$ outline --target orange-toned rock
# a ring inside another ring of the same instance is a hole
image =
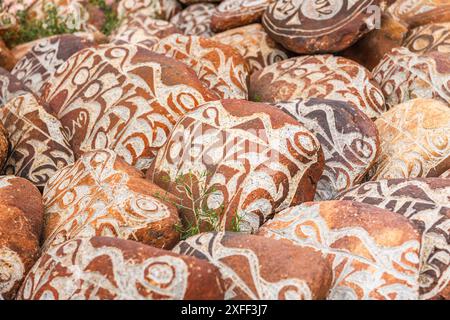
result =
[[[414,179],[396,179],[367,182],[340,195],[339,199],[357,201],[377,206],[405,216],[416,225],[418,230],[423,231],[422,238],[420,272],[419,282],[420,286],[421,299],[450,299],[450,255],[450,232],[448,226],[450,222],[450,179],[440,178],[416,178]]]
[[[11,73],[33,92],[39,94],[42,86],[56,71],[59,67],[75,53],[85,48],[92,46],[94,44],[80,37],[68,34],[66,35],[54,36],[42,39],[35,43],[30,49],[17,63]]]
[[[187,36],[179,34],[173,34],[161,40],[152,47],[152,51],[174,58],[184,63],[193,69],[203,84],[214,92],[222,99],[248,99],[248,88],[247,88],[249,69],[245,60],[238,51],[232,47],[213,40],[195,36]]]
[[[304,247],[312,248],[321,252],[327,257],[333,270],[333,284],[327,298],[331,300],[417,300],[419,296],[419,256],[421,241],[421,235],[406,218],[390,211],[366,204],[349,201],[324,201],[307,203],[281,211],[275,218],[261,227],[258,234],[271,239],[283,239]]]
[[[13,299],[27,273],[39,257],[39,242],[41,235],[43,216],[43,207],[40,193],[36,187],[25,179],[13,176],[0,176],[0,284],[0,299]]]
[[[450,167],[450,108],[442,102],[428,99],[416,99],[396,106],[382,115],[375,122],[381,139],[381,153],[374,166],[374,171],[371,175],[372,180],[399,178],[430,177],[437,177]]]
[[[387,11],[397,19],[405,22],[411,27],[415,27],[432,23],[446,22],[450,22],[450,3],[446,0],[398,0],[388,7]]]
[[[337,101],[320,99],[311,99],[309,100],[296,100],[288,102],[275,104],[275,106],[290,115],[302,124],[315,135],[321,144],[324,155],[325,165],[323,174],[317,184],[315,199],[317,201],[333,199],[339,193],[361,182],[366,174],[373,165],[380,152],[380,142],[375,124],[361,111],[349,104]]]
[[[382,58],[394,48],[401,46],[407,35],[408,29],[406,25],[387,14],[383,14],[381,20],[381,28],[376,28],[364,36],[357,42],[349,48],[341,52],[340,54],[359,63],[367,68],[371,70],[379,63]]]
[[[161,189],[144,179],[141,173],[126,163],[110,150],[96,150],[85,154],[73,164],[65,167],[57,172],[48,182],[44,190],[43,199],[45,207],[45,230],[44,234],[45,248],[61,244],[67,240],[80,237],[109,236],[138,241],[156,247],[170,249],[178,242],[179,236],[174,227],[179,221],[177,210],[174,206],[155,197],[156,192],[163,193]]]
[[[128,44],[120,45],[109,44],[85,49],[72,56],[56,73],[54,77],[47,83],[42,99],[50,106],[69,134],[70,140],[76,159],[87,151],[104,148],[112,149],[128,163],[142,170],[147,169],[159,148],[164,144],[173,126],[180,116],[205,102],[217,99],[216,95],[202,84],[192,69],[182,63],[151,51],[141,46]]]
[[[316,137],[295,119],[273,106],[241,100],[223,100],[207,103],[179,120],[166,144],[162,147],[147,173],[147,178],[177,197],[181,206],[180,213],[187,224],[198,224],[201,230],[235,230],[237,223],[241,231],[255,232],[262,223],[279,211],[305,201],[311,201],[314,197],[317,182],[323,171],[323,153]],[[204,211],[214,213],[214,221],[198,219],[191,208],[200,208]],[[188,192],[183,188],[186,184],[192,192]]]
[[[1,67],[9,71],[12,70],[16,62],[16,60],[14,56],[10,50],[0,38],[0,67]]]
[[[259,22],[264,11],[272,0],[224,0],[217,6],[212,15],[211,26],[212,31],[217,32],[221,32],[230,29],[247,25],[255,22]]]
[[[411,30],[409,35],[405,40],[403,44],[406,47],[412,52],[421,54],[436,51],[444,53],[450,53],[450,22],[446,23],[436,23],[418,27]]]
[[[218,300],[224,298],[224,288],[219,271],[212,265],[199,259],[179,255],[163,250],[131,241],[106,237],[95,237],[70,240],[50,249],[43,254],[27,276],[18,294],[18,300],[130,300],[183,300]]]
[[[5,127],[10,143],[10,147],[8,155],[3,171],[6,174],[12,174],[26,178],[42,190],[50,177],[59,169],[74,162],[74,157],[68,141],[67,135],[58,119],[46,111],[44,107],[37,101],[33,94],[29,93],[13,99],[8,102],[4,107],[0,108],[0,121]]]
[[[195,35],[205,37],[210,37],[214,35],[214,33],[211,29],[210,23],[211,23],[212,14],[216,6],[211,3],[197,3],[189,6],[179,13],[173,17],[170,21],[173,24],[178,28],[183,31],[184,35]]]
[[[426,54],[419,54],[413,53],[405,48],[397,48],[386,54],[379,64],[373,71],[374,78],[380,86],[386,99],[386,104],[390,107],[417,98],[437,99],[449,104],[450,102],[450,57],[447,53],[443,53],[434,51]]]
[[[261,24],[252,24],[250,25],[229,30],[215,35],[212,39],[231,46],[238,50],[246,60],[250,68],[250,74],[272,64],[288,58],[289,57],[289,53],[270,38],[264,30]]]
[[[216,233],[212,232],[191,237],[179,243],[172,251],[206,260],[217,267],[220,271],[226,287],[225,300],[283,300],[287,299],[304,300],[316,300],[325,298],[330,287],[332,278],[331,267],[318,251],[310,248],[298,246],[285,242],[252,235],[246,235],[237,233],[223,232]]]
[[[298,99],[320,98],[341,101],[349,103],[358,108],[371,118],[377,118],[382,112],[386,111],[383,94],[375,80],[373,80],[372,75],[367,69],[349,59],[327,55],[313,55],[311,56],[299,56],[276,63],[252,74],[250,78],[249,94],[250,100],[262,102],[280,102]]]

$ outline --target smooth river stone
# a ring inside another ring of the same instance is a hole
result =
[[[169,22],[162,20],[157,20],[141,14],[133,16],[129,19],[125,20],[121,24],[113,33],[110,37],[111,42],[117,44],[130,43],[143,45],[150,48],[160,40],[160,39],[175,33],[181,33],[181,31]]]
[[[74,54],[79,51],[93,45],[93,43],[77,36],[66,34],[68,35],[55,36],[42,39],[34,45],[30,49],[17,63],[11,73],[33,92],[39,94],[42,86],[49,78],[53,76],[58,68]]]
[[[209,3],[200,3],[198,4],[191,5],[180,12],[171,19],[170,20],[171,23],[181,30],[182,30],[185,35],[194,35],[201,36],[206,38],[211,37],[215,34],[211,29],[210,22],[211,24],[212,13],[214,12],[216,5]]]
[[[351,0],[329,1],[297,0],[284,0],[271,3],[263,14],[262,23],[270,36],[286,48],[300,54],[325,53],[337,52],[347,48],[354,43],[363,35],[376,27],[377,17],[381,10],[378,6],[381,0]]]
[[[337,101],[320,99],[312,99],[308,100],[296,100],[288,102],[275,104],[276,107],[287,113],[297,120],[315,135],[321,144],[324,153],[325,165],[323,174],[317,184],[316,194],[314,200],[319,201],[332,199],[339,193],[361,182],[368,171],[373,165],[380,152],[380,142],[375,124],[361,111],[349,104]]]
[[[272,64],[286,59],[289,57],[289,53],[270,38],[264,30],[261,24],[252,24],[250,25],[229,30],[215,35],[212,39],[231,46],[238,50],[246,60],[250,68],[250,74]]]
[[[24,278],[35,262],[39,257],[39,243],[43,221],[43,207],[40,192],[34,185],[25,179],[13,176],[0,176],[0,288],[0,300],[6,299],[7,300],[14,298]]]
[[[333,273],[333,285],[326,299],[336,300],[417,300],[419,296],[419,256],[421,241],[421,235],[406,218],[388,210],[381,209],[371,205],[348,201],[323,201],[307,203],[284,210],[261,227],[258,234],[271,239],[286,240],[303,247],[309,247],[319,251],[330,261]]]
[[[373,71],[374,78],[380,86],[386,99],[386,104],[390,107],[417,98],[438,99],[448,104],[450,103],[450,57],[447,53],[443,53],[434,51],[426,54],[418,54],[410,52],[407,48],[395,48],[389,53],[385,55],[379,64]]]
[[[448,23],[441,23],[431,24],[415,28],[410,31],[410,33],[403,43],[403,46],[407,47],[411,52],[421,54],[436,51],[448,54],[450,54],[450,22]]]
[[[196,199],[202,199],[197,205],[214,211],[219,217],[218,225],[221,230],[233,230],[233,222],[238,221],[240,230],[244,232],[255,232],[261,224],[276,213],[288,207],[313,199],[318,181],[323,171],[323,153],[316,137],[295,119],[273,106],[241,100],[222,100],[207,103],[180,119],[172,132],[168,141],[160,151],[147,173],[147,178],[177,197],[182,206],[180,213],[185,220],[193,222],[192,208]],[[195,197],[185,192],[177,182],[182,178],[186,181],[193,181],[192,189]],[[201,191],[215,189],[215,192],[208,193]],[[209,231],[206,227],[200,226],[202,230]]]
[[[450,167],[447,171],[440,175],[442,176],[439,177],[446,178],[450,178]]]
[[[154,19],[170,20],[176,14],[182,10],[181,6],[177,0],[120,0],[117,7],[117,14],[119,19],[124,19],[129,18],[135,15],[139,15],[141,14]]]
[[[193,236],[179,243],[173,250],[174,252],[206,260],[218,268],[226,287],[225,300],[319,300],[325,298],[330,287],[332,277],[330,264],[324,259],[319,251],[310,248],[294,245],[287,242],[270,239],[258,236],[227,232],[212,232]]]
[[[255,22],[259,22],[264,11],[272,0],[223,0],[216,8],[212,15],[211,28],[214,32],[221,32],[226,30],[251,24]]]
[[[51,248],[45,252],[33,267],[27,276],[17,296],[17,300],[171,300],[219,300],[224,298],[224,286],[219,272],[215,266],[196,258],[183,256],[132,241],[107,237],[94,237],[73,239]]]
[[[155,247],[170,249],[179,241],[179,235],[174,228],[179,222],[177,209],[171,204],[157,198],[153,195],[164,191],[143,178],[143,174],[126,163],[111,150],[96,150],[85,154],[73,164],[65,167],[57,172],[48,182],[44,190],[43,197],[45,211],[44,248],[54,246],[73,238],[99,236],[110,236],[128,240],[135,240]]]
[[[246,61],[236,48],[223,44],[217,41],[196,36],[189,36],[178,34],[173,34],[161,40],[153,46],[151,50],[178,60],[184,63],[193,69],[202,83],[218,95],[222,99],[248,99],[248,88],[247,88],[249,72],[249,68]]]
[[[364,183],[340,195],[338,199],[356,201],[377,206],[405,216],[417,226],[423,233],[422,238],[420,272],[419,282],[420,286],[421,299],[450,299],[450,231],[449,227],[450,221],[450,179],[440,178],[417,178],[413,179],[401,179],[383,180]]]
[[[360,109],[371,118],[376,118],[386,111],[383,94],[378,85],[368,70],[351,60],[330,55],[297,56],[274,64],[252,74],[250,78],[249,94],[250,100],[262,102],[280,102],[298,99],[320,98],[341,101],[351,104]]]
[[[155,156],[157,151],[165,142],[173,126],[180,116],[207,101],[216,100],[217,96],[203,85],[193,70],[184,64],[168,57],[153,52],[141,46],[131,45],[116,45],[110,44],[82,50],[73,56],[59,69],[43,91],[43,101],[47,102],[69,133],[70,141],[76,160],[84,152],[101,148],[109,148],[114,150],[128,163],[142,170],[147,169]]]
[[[53,176],[57,170],[62,168],[74,162],[74,156],[69,143],[68,137],[59,120],[54,116],[46,111],[44,107],[38,102],[33,94],[29,93],[13,99],[0,109],[0,121],[5,128],[9,137],[10,146],[7,159],[2,172],[6,174],[20,176],[29,180],[41,190],[43,189],[49,178]]]
[[[13,54],[3,41],[2,41],[0,37],[0,67],[5,69],[8,70],[12,70],[13,68],[16,63],[16,59]]]
[[[371,176],[372,180],[399,178],[430,177],[438,176],[450,167],[450,110],[449,106],[439,101],[427,99],[417,99],[395,106],[375,121],[381,141],[381,153],[376,162]]]
[[[397,19],[405,22],[411,27],[415,27],[433,23],[446,22],[450,22],[450,4],[448,0],[398,0],[386,9],[388,13],[389,13]]]

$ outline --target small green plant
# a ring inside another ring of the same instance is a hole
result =
[[[209,197],[219,192],[214,186],[208,187],[206,181],[208,174],[207,172],[199,173],[195,173],[189,170],[188,174],[182,175],[178,175],[175,179],[175,189],[180,193],[185,194],[191,206],[189,207],[182,204],[182,199],[178,197],[176,201],[168,199],[167,192],[165,195],[155,194],[155,196],[163,200],[173,203],[177,208],[192,212],[192,219],[185,219],[184,223],[180,223],[175,226],[176,231],[179,233],[182,240],[186,239],[203,231],[223,231],[220,224],[224,209],[223,205],[216,209],[212,209],[208,207],[205,200]],[[239,232],[242,219],[241,214],[236,214],[231,221],[231,231]],[[193,176],[197,177],[197,185],[201,187],[197,194],[194,192],[195,184]],[[170,182],[168,177],[165,182]]]
[[[95,6],[102,10],[105,15],[105,21],[101,29],[102,33],[108,36],[118,27],[120,23],[120,19],[118,18],[117,14],[114,9],[110,5],[106,4],[105,0],[89,0],[90,4]]]
[[[67,20],[65,20],[58,15],[57,8],[53,5],[49,5],[44,8],[45,14],[44,13],[45,18],[41,20],[39,19],[30,19],[27,15],[27,11],[18,11],[16,14],[17,21],[19,28],[17,29],[9,30],[2,35],[2,37],[8,47],[13,47],[20,44],[32,41],[37,39],[54,35],[69,33],[73,33],[79,30],[68,27]]]

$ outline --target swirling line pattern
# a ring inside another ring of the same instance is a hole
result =
[[[375,121],[381,140],[381,152],[370,175],[372,180],[399,178],[430,177],[438,176],[450,166],[450,108],[442,102],[428,99],[415,99],[396,106],[385,113]]]
[[[432,12],[440,7],[444,7],[449,5],[448,0],[398,0],[388,7],[386,11],[394,17],[400,20],[402,20],[408,23],[414,21],[414,17]]]
[[[293,205],[312,200],[315,192],[315,184],[323,171],[323,155],[320,144],[314,135],[294,119],[273,107],[241,100],[223,100],[205,104],[200,108],[188,114],[177,123],[168,141],[160,151],[147,174],[147,178],[182,199],[185,206],[190,208],[194,205],[187,195],[179,190],[176,181],[177,177],[193,175],[195,193],[199,190],[215,188],[215,192],[203,199],[201,205],[216,211],[220,217],[221,230],[229,229],[237,214],[241,215],[240,230],[248,232],[255,232],[261,224],[277,212]],[[182,208],[179,213],[189,218],[192,212]],[[206,173],[208,177],[204,179],[200,176]]]
[[[296,100],[289,102],[275,104],[276,107],[288,113],[301,123],[317,137],[323,149],[325,162],[324,172],[317,184],[315,199],[317,201],[333,199],[338,193],[351,187],[360,182],[378,157],[380,143],[377,130],[372,121],[362,112],[348,104],[337,101],[318,99],[305,100]]]
[[[110,37],[111,42],[118,44],[129,43],[143,45],[150,48],[161,39],[174,33],[181,33],[181,31],[172,24],[166,21],[154,19],[144,15],[138,14],[124,21],[113,33]]]
[[[292,245],[255,236],[218,232],[220,233],[204,233],[190,238],[179,243],[173,250],[174,252],[203,259],[216,266],[220,271],[226,287],[225,300],[231,300],[235,299],[242,300],[281,300],[290,299],[302,300],[323,299],[329,288],[331,278],[329,266],[316,251]],[[303,273],[308,267],[308,263],[315,265],[309,273]],[[287,264],[285,260],[289,257],[291,261]],[[273,269],[268,266],[273,265]]]
[[[297,99],[320,98],[347,102],[362,110],[369,118],[376,118],[386,110],[382,92],[367,69],[348,59],[327,55],[316,55],[291,58],[271,65],[257,72],[253,73],[250,79],[249,95],[253,101],[274,102],[288,101]]]
[[[31,47],[27,54],[18,61],[11,73],[15,76],[34,93],[39,94],[42,86],[56,71],[64,62],[77,52],[92,45],[88,40],[72,35],[63,35],[61,36],[55,36],[41,39]]]
[[[46,221],[44,239],[44,248],[57,245],[67,240],[79,237],[109,236],[145,242],[157,247],[166,247],[170,248],[175,244],[179,237],[173,226],[179,222],[176,209],[151,195],[152,185],[147,181],[133,168],[125,164],[112,150],[99,150],[86,153],[76,162],[58,171],[48,182],[44,190],[43,197]]]
[[[370,9],[379,4],[379,0],[350,0],[328,1],[285,0],[283,1],[275,1],[269,5],[263,16],[262,22],[270,36],[287,48],[298,53],[331,52],[336,52],[344,49],[348,47],[365,33],[371,30],[376,26],[371,22],[374,12]]]
[[[11,74],[6,70],[0,67],[0,107],[1,107],[12,99],[25,94],[29,93],[30,91],[21,81]]]
[[[250,74],[282,60],[288,59],[288,53],[271,39],[264,30],[261,24],[252,24],[250,25],[229,30],[215,35],[212,39],[231,46],[237,49],[246,60],[250,69]]]
[[[27,179],[42,190],[49,179],[59,169],[74,162],[74,156],[67,138],[67,135],[58,119],[46,111],[37,101],[33,94],[30,93],[13,99],[2,108],[0,110],[0,117],[1,121],[8,133],[10,145],[10,149],[3,170],[4,174],[20,176]]]
[[[66,129],[76,158],[84,152],[96,149],[108,148],[114,150],[128,163],[143,171],[148,168],[159,148],[164,144],[171,129],[179,117],[185,113],[196,108],[201,103],[217,99],[215,94],[203,86],[193,71],[184,64],[150,51],[141,46],[131,45],[116,45],[110,44],[82,50],[73,56],[59,69],[43,91],[43,99],[51,107]]]
[[[406,219],[387,210],[382,210],[376,207],[347,201],[325,201],[307,203],[287,209],[281,212],[272,220],[263,225],[258,234],[273,239],[284,239],[301,246],[314,248],[325,254],[332,264],[333,276],[333,284],[327,298],[331,300],[392,300],[418,299],[419,293],[418,277],[419,269],[420,236]],[[387,233],[393,236],[386,239]]]
[[[194,35],[201,36],[207,38],[211,37],[215,34],[210,28],[212,14],[215,9],[215,5],[211,3],[200,3],[191,5],[173,17],[170,21],[173,24],[181,30],[182,30],[185,35]]]
[[[421,54],[436,51],[444,53],[450,53],[450,22],[448,23],[441,23],[431,24],[423,26],[418,27],[411,30],[407,38],[403,41],[403,46],[407,47],[411,52]]]
[[[175,0],[120,0],[117,7],[117,13],[119,19],[124,19],[136,15],[141,14],[154,19],[170,20],[176,14],[181,11],[181,5]]]
[[[450,58],[447,54],[438,52],[433,52],[426,54],[416,54],[411,52],[405,48],[395,48],[389,53],[385,55],[373,72],[374,77],[380,86],[386,99],[386,104],[390,107],[416,98],[437,99],[449,104],[450,102],[450,71],[448,67],[450,63]]]
[[[169,300],[223,298],[219,288],[220,281],[218,273],[213,267],[193,259],[176,255],[170,252],[124,240],[104,237],[95,237],[91,238],[72,239],[46,251],[34,266],[25,279],[17,298],[21,300],[82,300]],[[207,286],[201,291],[195,281]],[[198,293],[192,293],[196,288]]]
[[[419,230],[423,231],[420,258],[420,276],[419,280],[421,299],[442,298],[450,299],[450,236],[450,180],[443,178],[417,178],[415,179],[396,179],[367,182],[351,189],[341,194],[337,199],[356,201],[374,205],[401,214],[416,224]]]
[[[211,27],[214,31],[218,32],[238,27],[247,25],[251,23],[259,21],[264,11],[272,0],[223,0],[216,8],[212,15],[211,23]]]
[[[249,68],[245,60],[238,51],[231,47],[212,40],[194,36],[187,36],[179,34],[173,34],[161,40],[152,47],[152,51],[174,58],[186,64],[194,70],[204,85],[216,93],[223,99],[248,99],[248,88],[247,88]]]

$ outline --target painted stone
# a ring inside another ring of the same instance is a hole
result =
[[[249,69],[247,63],[238,51],[232,47],[213,40],[195,36],[187,36],[179,34],[173,34],[159,41],[151,50],[178,60],[184,63],[193,69],[202,83],[218,95],[221,99],[248,99],[248,90],[247,86]]]
[[[386,104],[390,107],[417,98],[438,99],[448,104],[450,103],[450,57],[447,53],[433,52],[425,54],[416,54],[411,52],[405,48],[396,48],[384,56],[382,60],[373,72],[374,77],[380,86],[386,99]]]
[[[443,173],[440,177],[445,178],[450,178],[450,169],[447,170],[447,171]]]
[[[16,62],[16,60],[14,56],[10,50],[0,38],[0,67],[5,69],[7,70],[11,70],[14,66]]]
[[[8,155],[9,146],[8,133],[7,131],[1,123],[0,121],[0,168],[3,168],[4,165]],[[0,110],[1,112],[1,108]]]
[[[416,99],[396,106],[385,113],[375,121],[381,141],[381,153],[376,162],[371,176],[372,180],[400,178],[429,177],[437,177],[450,167],[450,108],[442,102],[428,99]]]
[[[279,213],[274,219],[269,221],[259,230],[258,234],[271,239],[286,240],[298,245],[315,249],[323,253],[331,263],[333,275],[333,283],[327,299],[338,300],[417,300],[419,296],[419,255],[421,240],[420,234],[406,218],[393,212],[365,204],[349,201],[323,201],[306,203],[287,209]]]
[[[275,104],[275,106],[290,115],[301,123],[316,136],[322,147],[324,153],[325,165],[323,174],[317,184],[316,194],[314,200],[319,201],[332,199],[339,193],[361,182],[368,171],[373,165],[379,154],[380,143],[376,127],[372,121],[361,111],[349,104],[337,101],[320,99],[311,99],[309,100],[296,100],[288,102]]]
[[[67,35],[55,36],[42,39],[34,45],[22,59],[18,61],[11,73],[33,92],[39,94],[42,86],[56,71],[68,59],[77,52],[94,44],[82,38],[69,34]]]
[[[322,256],[319,251],[309,248],[294,245],[284,241],[275,240],[253,235],[227,232],[210,232],[191,237],[179,243],[173,250],[174,252],[206,260],[217,267],[220,271],[226,288],[225,300],[317,300],[325,298],[331,284],[331,266]]]
[[[450,53],[450,22],[448,23],[441,23],[431,24],[419,27],[412,29],[409,35],[405,40],[403,45],[408,48],[411,52],[415,53],[422,54],[434,51],[445,53]]]
[[[120,0],[117,7],[117,13],[119,19],[123,19],[131,17],[131,16],[141,14],[154,19],[169,20],[181,10],[181,5],[175,0]]]
[[[148,168],[157,151],[165,142],[173,126],[180,116],[205,102],[217,99],[215,94],[203,86],[192,69],[182,63],[151,51],[141,46],[131,45],[115,45],[111,44],[85,49],[74,55],[59,69],[43,91],[43,101],[47,102],[68,132],[70,141],[76,160],[84,152],[96,149],[109,148],[115,150],[126,162],[141,170]]]
[[[212,39],[233,47],[239,51],[246,60],[250,68],[250,74],[274,63],[287,59],[289,55],[286,50],[274,42],[267,34],[264,30],[261,24],[252,24],[250,25],[229,30],[215,35]]]
[[[232,230],[235,223],[239,224],[239,230],[245,232],[255,232],[261,224],[277,212],[289,207],[314,198],[317,183],[323,171],[323,153],[316,137],[296,120],[273,106],[241,100],[222,100],[207,103],[180,119],[167,142],[159,152],[147,173],[147,178],[177,197],[182,207],[180,211],[182,218],[192,224],[197,222],[192,209],[198,205],[205,210],[214,211],[217,216],[213,230]],[[192,182],[191,193],[187,193],[178,182],[180,178]],[[200,225],[201,229],[207,231],[211,230],[210,225]],[[204,190],[216,190],[209,193]]]
[[[272,2],[263,14],[262,23],[270,36],[286,48],[300,54],[325,53],[337,52],[347,48],[357,41],[361,36],[375,28],[376,18],[380,11],[379,0],[357,0],[323,1],[285,0]]]
[[[386,11],[397,19],[405,22],[411,27],[416,27],[432,23],[445,22],[450,22],[450,3],[446,0],[398,0],[388,7]]]
[[[12,176],[0,176],[0,208],[1,212],[0,217],[0,300],[6,299],[7,300],[14,298],[24,278],[39,256],[39,241],[41,234],[43,215],[43,207],[40,193],[33,184],[23,178]]]
[[[14,98],[28,93],[31,91],[23,83],[14,76],[4,69],[0,67],[0,108],[8,102]]]
[[[190,6],[194,4],[203,3],[217,3],[223,1],[221,0],[178,0],[182,3],[186,5]]]
[[[450,180],[441,178],[416,178],[414,179],[393,179],[367,182],[355,187],[340,195],[338,199],[356,201],[377,206],[405,216],[411,221],[423,232],[422,237],[420,272],[419,282],[420,286],[421,299],[443,298],[450,299],[450,239],[449,235],[450,211]]]
[[[149,48],[165,37],[175,33],[181,33],[181,31],[172,24],[166,21],[154,19],[141,14],[140,14],[124,21],[113,33],[110,38],[112,43],[120,44],[127,43],[144,45]]]
[[[171,248],[179,241],[179,236],[174,227],[179,221],[177,210],[174,206],[155,197],[156,192],[162,193],[161,189],[144,179],[143,174],[124,162],[112,150],[97,150],[86,153],[73,164],[65,167],[57,172],[48,182],[44,190],[43,197],[45,208],[44,248],[58,245],[70,239],[82,237],[87,238],[94,236],[110,236],[128,240],[135,240],[159,248]]]
[[[272,0],[223,0],[216,8],[212,15],[211,24],[211,29],[215,32],[221,32],[230,29],[247,25],[255,22],[259,22],[264,11]]]
[[[73,239],[52,248],[45,252],[33,267],[27,276],[17,296],[17,300],[159,300],[195,300],[224,299],[224,290],[219,271],[212,265],[199,259],[183,256],[132,241],[107,237],[94,237]]]
[[[34,95],[29,93],[13,99],[2,108],[0,108],[0,120],[9,135],[10,147],[7,160],[3,169],[4,174],[15,175],[25,178],[42,190],[49,179],[59,169],[74,162],[74,156],[67,138],[67,134],[64,130],[59,120],[45,110],[43,106],[39,104]]]
[[[347,102],[362,110],[369,118],[376,118],[386,110],[383,95],[377,84],[368,70],[351,60],[330,55],[315,55],[291,58],[271,65],[251,75],[250,79],[249,94],[250,100],[273,103],[298,99],[320,98]]]
[[[383,14],[381,17],[381,23],[380,28],[376,28],[365,35],[353,45],[339,54],[354,61],[366,67],[367,69],[372,70],[380,62],[382,58],[394,48],[401,46],[407,35],[408,29],[407,25],[393,18],[387,14]]]
[[[210,25],[213,11],[214,12],[216,5],[209,3],[197,3],[189,6],[179,13],[173,17],[170,21],[173,24],[178,28],[186,35],[194,35],[201,36],[206,38],[211,37],[215,34],[211,29]]]

